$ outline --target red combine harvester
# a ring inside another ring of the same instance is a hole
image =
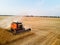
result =
[[[15,33],[20,33],[28,31],[32,31],[31,30],[30,28],[26,29],[24,27],[22,23],[20,22],[12,22],[11,25],[11,31],[10,29],[11,32],[17,34]]]

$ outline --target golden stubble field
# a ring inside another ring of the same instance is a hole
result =
[[[8,43],[7,41],[8,44],[5,45],[18,45],[16,44],[21,45],[60,45],[60,18],[52,18],[38,17],[23,17],[22,19],[22,23],[23,23],[25,27],[29,27],[33,30],[31,32],[35,33],[34,34],[32,37],[30,34],[30,37],[26,36],[28,37],[23,36],[24,38],[23,40],[22,38],[18,40],[11,43]],[[5,31],[7,30],[1,29],[0,30],[0,44],[6,43],[7,40],[9,41],[14,40],[19,37],[21,37],[21,33],[20,35],[13,35],[12,33]],[[24,33],[23,35],[25,35]],[[26,40],[26,41],[25,42],[25,40]]]
[[[31,26],[32,29],[36,30],[37,29],[37,30],[52,31],[55,32],[59,34],[60,33],[60,18],[45,18],[45,17],[25,17],[23,18],[23,23],[24,23],[24,25],[26,25],[26,26]],[[59,33],[58,33],[59,32]]]
[[[40,30],[41,31],[42,30],[42,31],[48,31],[48,32],[51,32],[54,33],[56,35],[57,35],[55,39],[54,38],[53,39],[52,38],[50,38],[51,41],[49,41],[49,42],[47,41],[48,43],[51,42],[51,44],[45,44],[45,45],[60,45],[60,18],[48,18],[48,17],[46,18],[46,17],[25,17],[23,18],[23,22],[24,24],[27,25],[27,26],[30,25],[33,30]],[[43,40],[43,39],[40,39]],[[53,35],[53,34],[52,35]],[[52,40],[51,40],[52,39]],[[43,45],[44,45],[44,44]]]

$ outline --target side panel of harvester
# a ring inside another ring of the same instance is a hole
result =
[[[11,27],[13,30],[17,29],[17,24],[16,23],[12,23],[11,26]]]

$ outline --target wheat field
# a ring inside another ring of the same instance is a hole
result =
[[[22,17],[22,22],[25,27],[30,27],[32,29],[31,32],[23,33],[24,34],[14,35],[13,34],[7,31],[8,29],[2,29],[2,28],[0,28],[0,45],[4,44],[3,45],[60,45],[60,18],[48,18],[48,17],[46,18],[46,17]],[[3,20],[8,17],[5,17],[3,18],[1,17],[1,19],[0,20]],[[33,35],[29,33],[33,32]],[[28,33],[29,35],[27,35]],[[13,41],[13,40],[15,40]],[[10,16],[9,16],[10,17]],[[3,23],[3,22],[2,22]],[[26,35],[27,35],[27,36]],[[17,40],[16,40],[17,39]],[[12,42],[11,41],[12,41]],[[9,43],[10,42],[10,43]]]

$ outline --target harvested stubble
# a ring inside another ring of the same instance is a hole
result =
[[[13,35],[13,34],[7,31],[5,30],[7,29],[4,29],[0,28],[0,45],[4,44],[9,43],[18,39],[20,39],[33,34],[32,32],[27,32],[21,33],[17,35]]]

